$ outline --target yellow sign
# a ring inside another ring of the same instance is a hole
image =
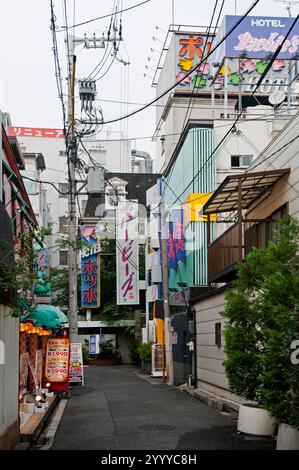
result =
[[[212,193],[192,193],[187,196],[186,201],[184,205],[184,220],[185,226],[192,222],[208,222],[208,216],[202,214],[202,208],[211,197]],[[216,214],[210,214],[210,221],[216,221]]]

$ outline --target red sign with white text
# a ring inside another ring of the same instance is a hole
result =
[[[38,137],[39,137],[62,138],[64,138],[64,134],[62,129],[40,128],[18,127],[9,127],[9,128],[8,132],[9,136]]]
[[[48,338],[46,355],[45,376],[45,380],[51,382],[68,382],[69,378],[69,367],[70,345],[68,338],[53,338],[49,339]]]

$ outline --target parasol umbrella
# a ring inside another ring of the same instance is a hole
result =
[[[58,307],[53,306],[49,304],[37,304],[34,310],[25,320],[30,320],[34,322],[36,327],[55,328],[59,328],[63,325],[61,324],[69,322],[66,316]]]

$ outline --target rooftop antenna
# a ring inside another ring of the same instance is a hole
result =
[[[293,1],[285,0],[275,0],[278,2],[286,5],[286,8],[288,12],[290,18],[291,17],[293,16],[291,11],[292,5],[299,5],[299,1],[291,0]]]
[[[175,0],[172,0],[172,25],[174,25],[175,11]]]

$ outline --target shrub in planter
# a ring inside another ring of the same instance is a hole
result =
[[[139,345],[140,347],[140,342],[139,342],[135,340],[131,342],[129,346],[129,354],[131,361],[133,365],[140,365],[140,359],[138,351]]]
[[[145,371],[150,373],[151,369],[152,346],[152,343],[141,343],[138,347],[138,351],[139,357],[142,363],[142,366]]]
[[[299,305],[299,259],[297,254],[299,230],[298,223],[288,216],[282,221],[275,243],[271,243],[264,249],[252,250],[238,269],[238,276],[231,290],[227,291],[226,298],[227,302],[223,315],[229,320],[225,330],[225,351],[227,355],[225,366],[231,390],[249,400],[256,400],[260,406],[268,411],[270,415],[296,427],[299,425],[299,367],[291,363],[291,343],[299,337],[298,319]]]
[[[299,449],[299,366],[291,360],[292,351],[291,346],[293,342],[299,339],[299,258],[298,253],[299,230],[298,223],[290,218],[282,227],[277,243],[269,246],[269,254],[276,262],[276,267],[264,281],[263,290],[263,307],[265,311],[272,312],[271,321],[264,329],[267,337],[267,342],[262,360],[264,369],[263,374],[263,386],[260,392],[261,401],[266,409],[281,422],[290,426],[284,426],[283,434],[290,432],[293,436],[297,436],[297,449]]]
[[[98,356],[99,359],[114,359],[118,357],[118,352],[114,345],[112,340],[110,340],[100,343],[100,352]]]

